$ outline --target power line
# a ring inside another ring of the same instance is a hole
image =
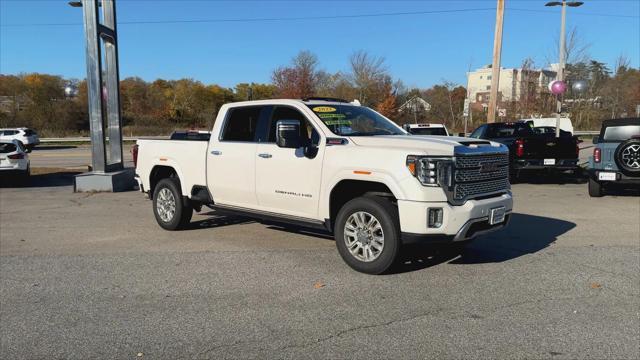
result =
[[[187,24],[210,23],[249,22],[266,22],[289,21],[299,21],[341,19],[404,16],[419,15],[453,13],[478,12],[485,11],[496,11],[492,6],[485,8],[477,8],[427,11],[397,12],[361,14],[318,16],[289,17],[253,18],[206,19],[188,19],[166,20],[143,20],[119,21],[117,25],[150,24]],[[60,26],[81,26],[83,23],[28,23],[24,24],[0,24],[0,27]],[[628,18],[640,18],[640,16],[615,14],[587,13],[582,13],[574,12],[573,15]],[[507,8],[507,10],[517,11],[555,14],[556,12],[550,11],[519,8]]]
[[[316,20],[339,19],[376,17],[399,16],[434,14],[471,12],[484,11],[491,11],[495,8],[472,8],[470,9],[436,10],[432,11],[397,12],[381,13],[361,14],[341,15],[319,16],[289,17],[253,18],[208,19],[189,19],[167,20],[147,20],[119,21],[117,25],[140,24],[161,24],[204,23],[246,22],[264,22],[287,21]],[[2,24],[1,27],[43,26],[73,26],[82,25],[82,23],[32,23],[30,24]]]
[[[588,12],[572,12],[571,15],[588,16],[610,17],[627,18],[635,18],[639,20],[640,16],[631,15],[615,14],[592,13]],[[507,10],[515,11],[528,12],[544,13],[551,14],[558,14],[554,11],[544,10],[529,9],[519,8],[512,8],[508,7]]]

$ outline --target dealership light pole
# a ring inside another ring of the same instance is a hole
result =
[[[568,2],[564,0],[561,2],[557,1],[545,3],[545,6],[550,7],[557,6],[561,6],[561,22],[559,48],[559,64],[557,74],[557,81],[564,81],[565,54],[565,45],[566,37],[565,33],[566,17],[566,10],[567,6],[572,7],[578,7],[584,4],[581,2]],[[560,137],[560,121],[562,109],[561,93],[557,95],[556,133],[556,137]]]
[[[75,176],[75,191],[119,191],[128,189],[133,181],[133,172],[124,168],[122,142],[119,83],[115,0],[83,0],[69,2],[70,7],[83,7],[83,19],[85,34],[88,98],[88,108],[92,148],[92,167],[90,172]],[[102,17],[99,16],[100,6],[102,10]],[[108,147],[105,141],[108,135]]]

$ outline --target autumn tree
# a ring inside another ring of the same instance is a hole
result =
[[[275,70],[272,75],[272,81],[276,89],[275,96],[282,98],[303,98],[313,96],[316,92],[319,78],[318,71],[318,61],[317,56],[309,51],[304,50],[298,53],[292,60],[290,66],[286,67],[280,67]]]
[[[397,122],[397,114],[398,116],[397,107],[396,96],[390,84],[386,84],[385,89],[386,94],[382,101],[376,106],[376,110],[384,116]]]

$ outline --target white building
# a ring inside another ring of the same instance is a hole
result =
[[[538,94],[547,90],[548,84],[556,78],[556,72],[551,70],[545,69],[538,70],[532,69],[509,69],[501,68],[500,73],[498,96],[498,103],[503,103],[520,100],[523,94],[526,94],[528,89]],[[467,88],[467,96],[470,100],[470,104],[476,104],[476,108],[480,103],[484,108],[488,105],[491,91],[492,73],[491,64],[467,74],[468,79]]]

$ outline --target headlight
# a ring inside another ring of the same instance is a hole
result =
[[[448,187],[452,186],[453,161],[451,157],[434,157],[410,155],[407,157],[406,164],[408,169],[420,182],[423,186],[437,186]]]

